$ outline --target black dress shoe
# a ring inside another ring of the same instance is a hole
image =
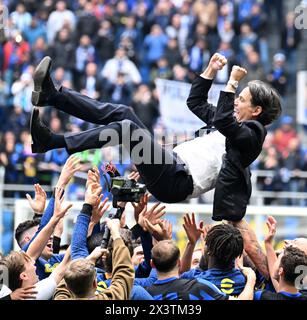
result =
[[[33,108],[30,121],[30,131],[32,139],[32,153],[44,153],[48,151],[49,150],[47,146],[48,146],[52,136],[52,133],[50,129],[40,120],[39,115],[39,109],[37,108]]]
[[[34,83],[34,90],[32,93],[31,101],[34,106],[40,106],[47,105],[48,101],[52,94],[57,92],[57,91],[50,76],[51,60],[50,56],[45,56],[41,61],[34,71],[33,79]]]

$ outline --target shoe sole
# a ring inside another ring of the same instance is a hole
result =
[[[37,106],[39,103],[39,98],[42,91],[42,84],[45,78],[51,67],[51,59],[49,56],[45,56],[47,57],[44,57],[35,70],[33,78],[34,84],[34,91],[32,92],[31,101],[34,106]]]
[[[38,150],[35,145],[33,140],[34,140],[32,135],[33,129],[34,124],[37,118],[36,113],[37,115],[38,110],[35,106],[32,110],[31,116],[30,119],[30,132],[32,141],[31,146],[32,153],[37,153],[38,151]],[[36,118],[35,120],[33,119]]]

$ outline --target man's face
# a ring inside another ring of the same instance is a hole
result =
[[[199,249],[193,252],[192,258],[191,269],[197,268],[199,265],[200,260],[201,260],[202,255],[202,251],[203,250]]]
[[[24,233],[23,238],[20,243],[21,247],[22,247],[28,243],[33,237],[37,231],[39,226],[35,226],[35,227],[29,229],[25,232]]]
[[[27,260],[29,261],[25,261],[25,270],[22,272],[20,276],[23,281],[27,281],[27,286],[36,284],[39,280],[37,275],[36,273],[36,269],[35,262],[32,260]]]
[[[254,112],[256,112],[256,108],[252,105],[251,101],[252,97],[250,91],[248,87],[247,87],[243,89],[239,95],[235,100],[234,105],[234,115],[237,121],[240,122],[254,119],[258,114]]]
[[[49,260],[53,254],[53,237],[50,237],[50,238],[42,253],[42,257],[46,260]]]

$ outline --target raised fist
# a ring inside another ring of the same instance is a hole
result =
[[[218,53],[215,53],[211,58],[209,64],[209,65],[213,70],[217,71],[222,69],[227,63],[227,59],[222,55]]]
[[[243,79],[246,75],[247,74],[247,70],[238,66],[234,65],[236,66],[233,66],[230,76],[230,80],[239,81]]]

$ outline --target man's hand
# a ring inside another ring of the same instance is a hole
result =
[[[86,183],[86,187],[87,189],[89,185],[94,183],[99,184],[100,184],[100,173],[97,167],[95,165],[93,168],[88,171],[88,175]]]
[[[97,247],[92,251],[90,255],[85,258],[88,260],[89,260],[95,264],[98,259],[108,252],[108,250],[100,247],[99,246]]]
[[[63,198],[64,189],[55,187],[55,201],[53,218],[57,221],[55,222],[58,223],[65,215],[68,211],[73,205],[74,204],[69,204],[65,206],[63,205],[64,197]]]
[[[87,189],[85,195],[85,203],[89,204],[93,207],[95,206],[98,201],[102,191],[102,187],[98,184],[95,183],[91,184],[90,184]]]
[[[277,222],[273,216],[269,216],[266,222],[266,224],[268,228],[268,233],[265,238],[265,243],[269,243],[272,244],[274,237],[276,233]]]
[[[147,210],[147,206],[146,205],[140,214],[139,215],[137,223],[143,228],[144,231],[147,231],[144,221],[146,219],[153,225],[154,225],[158,224],[161,220],[159,219],[165,214],[165,210],[164,210],[166,207],[158,202],[154,205],[153,206],[151,209]]]
[[[234,81],[238,81],[238,82],[243,79],[246,75],[247,74],[247,70],[238,66],[234,65],[232,69],[229,80]]]
[[[139,216],[144,209],[146,207],[147,207],[148,202],[151,195],[149,194],[144,194],[146,195],[142,196],[139,203],[131,203],[134,208],[134,217],[136,222],[138,223],[139,219]]]
[[[66,161],[66,162],[62,170],[57,184],[56,187],[65,188],[69,182],[70,180],[76,172],[81,170],[82,166],[81,164],[80,166],[80,159],[75,156],[70,156]]]
[[[172,225],[170,221],[166,220],[160,220],[158,224],[157,225],[153,225],[149,220],[145,218],[144,221],[145,228],[150,232],[157,241],[167,240],[171,240],[172,238]]]
[[[29,194],[26,194],[26,196],[32,209],[35,213],[43,214],[44,213],[47,196],[46,193],[40,185],[41,184],[36,184],[34,185],[35,191],[35,197],[33,200]]]
[[[200,222],[198,227],[197,227],[195,219],[195,215],[196,214],[192,213],[192,218],[190,218],[189,214],[185,214],[183,218],[184,219],[184,223],[183,226],[187,235],[188,239],[191,244],[195,245],[198,240],[200,239],[201,235],[203,232],[203,221]]]
[[[27,286],[29,287],[19,288],[17,289],[10,294],[11,300],[19,300],[36,299],[37,291],[36,286]]]
[[[223,69],[223,68],[227,63],[227,59],[222,55],[218,53],[215,53],[211,58],[209,63],[207,67],[203,73],[202,72],[201,77],[208,79],[213,79],[218,71]]]
[[[109,199],[107,198],[106,198],[101,202],[103,195],[102,193],[98,198],[98,199],[94,207],[93,208],[92,213],[91,222],[95,224],[99,223],[102,217],[109,208],[110,207],[109,203],[107,206],[107,203]]]
[[[117,239],[117,238],[121,238],[120,233],[120,223],[119,219],[114,219],[106,218],[106,223],[108,228],[109,228],[113,241]]]
[[[247,281],[253,282],[256,283],[256,275],[252,268],[246,267],[241,266],[240,269],[243,274],[247,279]]]

